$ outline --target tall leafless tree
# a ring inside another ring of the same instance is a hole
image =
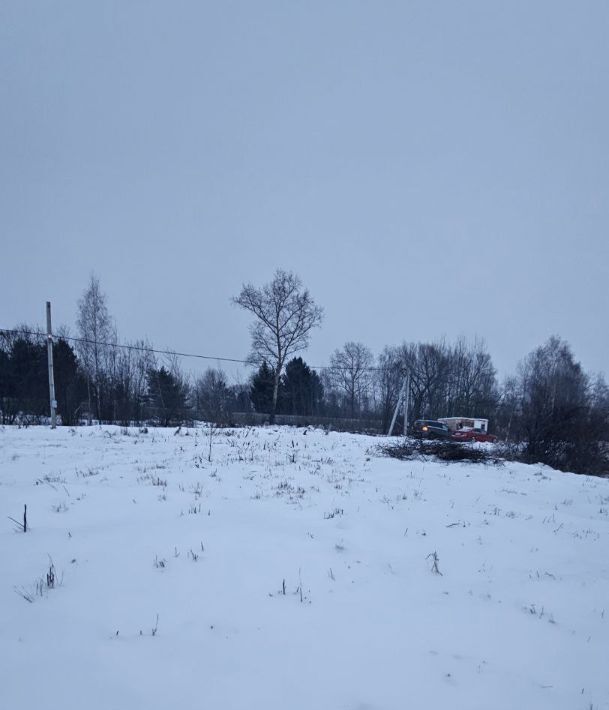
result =
[[[441,341],[436,343],[404,343],[400,348],[400,353],[404,368],[410,375],[410,387],[411,401],[410,406],[414,419],[445,416],[446,403],[446,391],[450,369],[449,347]]]
[[[597,439],[589,417],[589,380],[579,363],[575,359],[568,344],[556,337],[552,337],[544,344],[529,354],[519,365],[518,376],[521,399],[520,408],[520,434],[526,445],[526,454],[531,462],[542,461],[558,468],[570,467],[574,470],[581,470],[583,461],[589,458],[592,442]]]
[[[240,293],[232,302],[251,313],[255,319],[250,328],[252,343],[250,358],[253,362],[260,364],[265,361],[271,365],[274,371],[274,385],[270,421],[274,422],[277,406],[277,400],[280,380],[285,363],[290,356],[308,346],[311,329],[321,325],[324,310],[315,304],[308,290],[303,289],[301,281],[294,273],[277,269],[271,282],[259,289],[251,284],[244,284]]]
[[[147,375],[156,365],[156,360],[150,344],[143,339],[130,344],[125,348],[118,351],[115,376],[113,380],[113,388],[117,419],[126,426],[133,421],[140,423],[143,419],[143,409],[148,387]]]
[[[89,421],[91,421],[92,395],[94,395],[97,419],[101,421],[102,401],[102,383],[111,363],[115,349],[112,344],[116,344],[116,331],[108,310],[105,295],[101,289],[99,280],[95,275],[91,275],[89,284],[78,303],[77,329],[80,340],[77,344],[77,351],[81,362],[81,366],[86,378],[89,404]]]
[[[330,360],[330,372],[334,386],[342,392],[348,403],[351,418],[355,417],[367,393],[372,380],[371,371],[373,364],[373,355],[369,348],[361,343],[353,342],[347,342],[341,350],[336,350]]]
[[[461,337],[449,350],[450,371],[447,389],[447,410],[465,416],[487,416],[496,409],[499,397],[496,379],[496,372],[489,354],[483,341],[477,338],[470,342]]]
[[[374,380],[378,398],[378,405],[382,419],[382,430],[387,432],[392,415],[396,406],[405,373],[405,369],[401,359],[399,348],[386,346],[378,358]]]
[[[209,368],[195,381],[192,391],[193,405],[197,416],[210,424],[217,425],[226,425],[230,419],[233,396],[227,382],[225,373],[219,369]]]

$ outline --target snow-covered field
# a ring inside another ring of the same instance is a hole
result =
[[[380,456],[375,449],[381,439],[283,427],[218,432],[208,462],[209,440],[203,429],[124,431],[117,427],[0,429],[0,708],[86,710],[195,708],[372,710],[409,708],[599,710],[609,707],[609,480],[554,472],[544,467],[506,464],[502,467],[398,461]],[[26,503],[31,530],[23,535],[6,516],[20,520]],[[49,590],[46,578],[52,560],[56,585]]]

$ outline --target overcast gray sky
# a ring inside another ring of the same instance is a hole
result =
[[[296,271],[326,311],[324,327],[315,334],[305,360],[320,365],[347,340],[361,340],[378,353],[386,343],[479,335],[484,338],[502,375],[513,371],[519,359],[555,332],[568,340],[586,369],[608,371],[609,181],[609,1],[521,1],[271,2],[0,0],[0,328],[22,322],[43,323],[45,300],[52,300],[55,322],[74,325],[77,301],[92,270],[99,276],[122,338],[148,337],[158,346],[240,358],[248,353],[247,317],[228,302],[244,282],[266,283],[277,267]]]

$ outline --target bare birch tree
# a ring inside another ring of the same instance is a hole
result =
[[[280,379],[285,363],[290,356],[308,346],[311,329],[321,325],[324,310],[315,304],[308,290],[303,290],[301,280],[294,273],[281,270],[276,270],[272,281],[261,288],[257,288],[251,284],[244,284],[240,293],[232,302],[254,315],[255,319],[250,328],[252,340],[250,359],[256,363],[268,362],[274,370],[274,382],[270,421],[274,423],[277,406],[277,401]]]
[[[77,344],[77,351],[81,361],[81,366],[86,377],[89,406],[89,423],[91,419],[92,397],[94,397],[97,419],[101,421],[102,399],[102,384],[109,362],[112,357],[112,344],[116,342],[116,331],[108,311],[105,294],[101,290],[99,280],[95,275],[91,275],[89,284],[78,303],[77,329],[80,340]]]

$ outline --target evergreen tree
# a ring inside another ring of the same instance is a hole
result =
[[[252,378],[250,390],[250,398],[256,412],[263,413],[271,413],[273,410],[273,398],[275,379],[275,371],[264,361],[257,372]]]
[[[162,366],[160,369],[150,369],[148,375],[148,382],[150,402],[155,410],[156,417],[162,426],[168,426],[173,422],[182,420],[188,393],[188,389],[183,379]]]
[[[6,424],[15,422],[18,415],[26,415],[37,418],[49,416],[49,392],[47,347],[42,337],[28,334],[35,329],[24,326],[22,330],[9,339],[5,338],[0,349],[0,405],[2,422]],[[78,370],[78,363],[74,350],[64,339],[60,338],[53,343],[54,370],[58,411],[63,424],[73,424],[80,401],[87,394],[83,389],[84,382]]]
[[[79,370],[77,356],[72,347],[63,338],[59,338],[53,345],[53,353],[54,373],[59,414],[63,425],[72,425],[77,423],[77,411],[82,400],[86,398],[87,393],[85,380]]]
[[[309,416],[313,414],[319,414],[322,406],[323,396],[323,388],[319,376],[299,357],[291,360],[286,366],[286,370],[282,379],[283,391],[282,410],[289,414]]]
[[[10,374],[13,384],[14,405],[17,413],[28,413],[38,417],[48,414],[49,408],[47,357],[46,346],[28,337],[19,337],[13,342],[10,353]]]
[[[11,402],[13,394],[13,383],[10,370],[11,364],[9,355],[4,349],[0,349],[0,423],[4,425],[12,423],[12,409]]]

